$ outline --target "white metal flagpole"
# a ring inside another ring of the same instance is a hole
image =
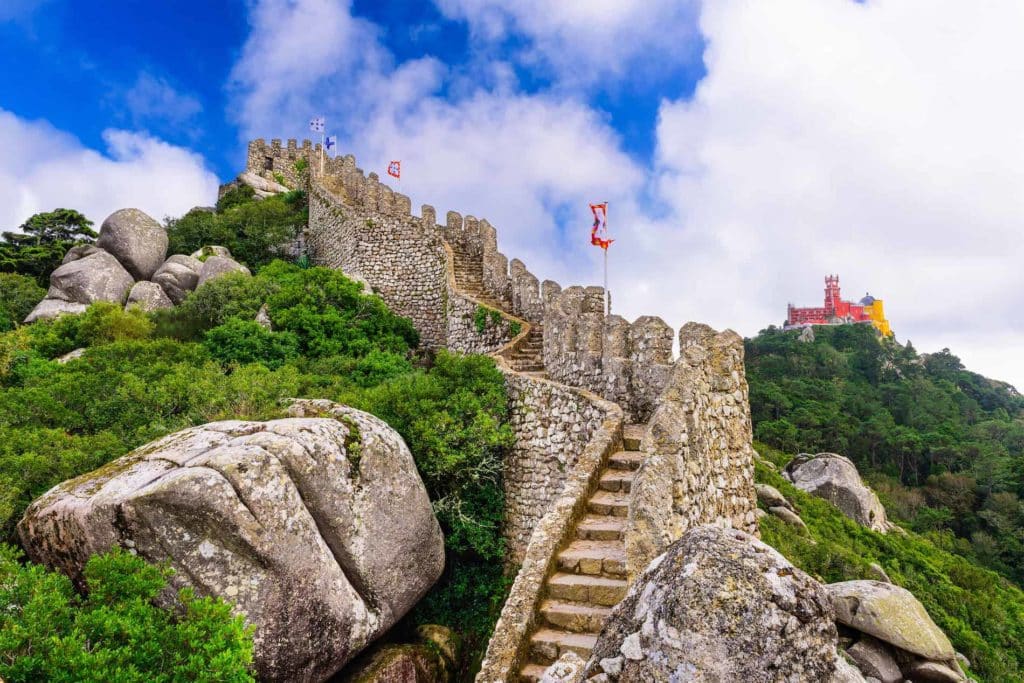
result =
[[[320,164],[320,173],[322,177],[324,170],[324,155],[325,135],[325,131],[321,131],[322,135],[321,136]]]
[[[604,254],[604,279],[605,301],[605,314],[610,316],[610,294],[608,290],[608,245],[603,248]],[[610,233],[608,228],[607,217],[607,202],[605,202],[605,238],[607,239]]]
[[[608,290],[608,249],[604,248],[604,283],[606,311],[605,310],[606,315],[610,315],[610,296]]]

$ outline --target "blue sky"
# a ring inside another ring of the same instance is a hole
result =
[[[214,201],[217,185],[240,171],[248,138],[304,137],[309,116],[320,114],[363,168],[382,175],[388,159],[403,159],[402,191],[421,203],[487,218],[499,228],[499,245],[541,278],[588,285],[600,282],[600,253],[588,245],[589,201],[608,200],[615,245],[610,255],[613,306],[627,318],[656,313],[675,327],[690,319],[749,334],[784,317],[786,303],[817,304],[825,273],[839,273],[851,299],[869,292],[884,299],[896,334],[924,351],[952,347],[973,367],[1024,386],[1024,242],[1019,225],[1024,214],[1024,90],[1023,2],[997,0],[978,6],[953,0],[590,0],[585,3],[484,0],[255,0],[205,3],[6,0],[0,14],[0,229],[15,227],[32,213],[61,206],[77,207],[98,222],[114,209],[134,205],[161,219]]]
[[[200,149],[214,171],[223,181],[235,176],[244,160],[244,131],[232,111],[230,76],[248,34],[246,2],[205,2],[201,10],[182,3],[129,1],[112,3],[53,0],[38,2],[19,2],[5,21],[0,21],[0,73],[4,73],[2,107],[23,117],[45,119],[93,148],[103,147],[102,132],[111,127],[140,128],[176,145]],[[399,63],[432,56],[453,70],[472,70],[482,47],[471,43],[469,22],[446,17],[435,5],[394,0],[360,0],[352,4],[352,14],[373,23],[379,29],[381,42]],[[702,74],[699,45],[695,45],[689,62],[665,64],[634,79],[601,81],[587,90],[586,101],[606,115],[613,128],[622,133],[626,151],[640,159],[649,160],[654,151],[654,127],[661,98],[689,95]],[[549,69],[516,66],[516,76],[523,93],[535,93],[555,88],[555,77]],[[503,59],[527,46],[523,37],[513,35],[485,48],[487,59]],[[303,136],[304,119],[291,130],[276,135]],[[444,83],[438,92],[444,94],[451,83]]]

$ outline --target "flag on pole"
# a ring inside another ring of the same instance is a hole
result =
[[[394,160],[389,163],[387,170],[388,175],[400,180],[401,170],[401,161]]]
[[[324,117],[315,117],[310,120],[310,130],[313,132],[318,132],[323,133],[325,129],[325,121]]]
[[[325,140],[325,146],[324,144],[325,150],[329,152],[336,146],[337,142],[337,136],[327,136]]]
[[[591,234],[591,244],[606,250],[615,240],[608,238],[607,215],[607,202],[596,204],[589,204],[594,216],[594,221]]]

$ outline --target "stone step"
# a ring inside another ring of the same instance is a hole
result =
[[[631,484],[635,476],[635,470],[623,470],[608,468],[602,475],[599,482],[599,488],[604,491],[631,493]]]
[[[642,424],[631,424],[623,426],[623,433],[624,449],[628,451],[639,451],[641,446],[641,441],[647,430],[647,426]]]
[[[532,365],[514,366],[513,368],[516,372],[529,373],[545,373],[545,366],[542,364],[538,364],[536,365]]]
[[[616,540],[620,541],[624,538],[625,518],[603,515],[588,515],[579,522],[576,530],[578,538],[586,540]]]
[[[548,667],[539,664],[529,663],[522,670],[520,674],[520,683],[539,683]]]
[[[620,517],[626,517],[628,513],[628,509],[630,498],[629,494],[621,492],[599,491],[592,496],[588,502],[588,511],[595,514],[602,515],[612,515]]]
[[[594,606],[589,604],[554,600],[545,600],[540,607],[540,611],[546,623],[554,628],[572,632],[598,634],[606,621],[611,612],[611,608]]]
[[[557,554],[558,570],[575,574],[598,575],[614,578],[625,578],[625,548],[623,542],[616,540],[607,541],[585,540],[575,540],[564,550]]]
[[[643,459],[643,454],[638,452],[620,451],[610,456],[608,462],[608,467],[619,470],[635,470],[639,468]]]
[[[584,660],[588,659],[597,641],[597,635],[593,634],[574,633],[565,631],[542,628],[531,636],[530,643],[530,658],[534,663],[547,664],[554,663],[562,654],[571,651],[581,656]]]
[[[627,584],[625,580],[579,574],[573,574],[558,572],[547,580],[547,597],[551,599],[584,603],[588,603],[595,606],[613,607],[621,601],[627,592]]]

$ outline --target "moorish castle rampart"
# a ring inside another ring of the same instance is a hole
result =
[[[606,612],[623,596],[631,578],[694,524],[717,523],[756,533],[751,426],[741,337],[691,322],[678,330],[679,356],[673,356],[673,330],[659,318],[647,315],[632,322],[604,312],[604,289],[541,282],[519,259],[509,259],[498,250],[496,229],[486,221],[450,212],[439,226],[434,208],[425,205],[415,217],[410,200],[358,169],[352,155],[325,160],[321,173],[319,144],[256,140],[249,144],[247,171],[309,190],[310,215],[305,244],[313,263],[336,268],[362,279],[398,313],[413,320],[426,347],[493,355],[506,378],[516,442],[505,463],[506,533],[511,565],[519,569],[477,679],[486,683],[537,679],[543,666],[596,633]]]

